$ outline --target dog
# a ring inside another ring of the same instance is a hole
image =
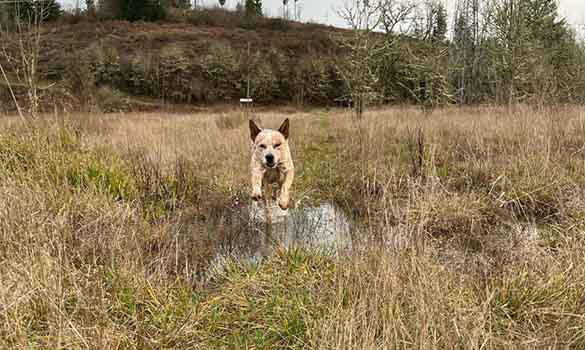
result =
[[[281,209],[285,210],[289,208],[290,200],[290,190],[293,182],[294,174],[294,166],[288,142],[289,134],[289,119],[287,118],[277,130],[269,129],[261,129],[251,119],[249,122],[250,133],[252,142],[251,169],[252,199],[256,201],[263,199],[262,186],[275,183],[279,183],[279,192],[277,197],[273,192],[273,198],[278,198],[278,204]]]

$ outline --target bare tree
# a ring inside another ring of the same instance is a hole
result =
[[[440,0],[425,0],[415,8],[416,15],[415,16],[413,33],[414,31],[414,36],[421,40],[434,40],[438,39],[446,33],[446,11]]]
[[[523,88],[527,81],[531,67],[538,59],[531,37],[526,15],[526,1],[520,0],[492,0],[488,7],[490,38],[489,55],[492,62],[492,77],[495,84],[494,89],[497,93],[496,98],[503,103],[512,104],[527,98],[527,90]]]
[[[486,21],[489,17],[486,12],[486,0],[459,0],[456,5],[454,17],[454,22],[452,35],[451,56],[451,64],[456,67],[454,77],[457,90],[458,100],[461,103],[475,103],[479,102],[486,97],[486,92],[482,90],[482,85],[487,80],[486,71],[488,58],[486,49],[487,39],[487,23]]]
[[[24,11],[22,3],[15,3],[14,21],[16,30],[9,34],[4,32],[2,36],[10,39],[1,41],[2,53],[13,78],[8,77],[5,67],[0,67],[4,79],[9,86],[16,106],[20,115],[24,118],[22,110],[14,93],[13,87],[15,78],[17,84],[26,88],[28,107],[28,111],[32,117],[35,117],[39,110],[40,102],[40,94],[43,89],[39,88],[38,64],[40,55],[41,44],[43,39],[43,30],[42,25],[51,13],[52,1],[37,0],[30,2]]]
[[[360,31],[368,34],[377,27],[378,27],[381,21],[380,10],[381,12],[381,2],[374,0],[346,0],[343,6],[338,9],[337,12],[338,16],[344,20],[354,31]]]
[[[93,19],[96,17],[96,7],[95,0],[85,0],[86,8],[86,14],[88,18]]]
[[[414,20],[413,16],[417,7],[417,3],[413,0],[382,0],[380,3],[380,23],[379,27],[389,36],[393,36],[399,33],[407,33],[411,27],[410,23]]]
[[[448,48],[444,45],[439,45],[433,42],[429,41],[418,45],[407,45],[403,48],[407,53],[407,59],[406,68],[409,73],[405,78],[407,85],[404,86],[414,100],[421,106],[424,111],[431,112],[436,107],[454,102],[451,85],[449,79],[452,68],[446,64],[448,53]]]
[[[289,18],[288,1],[289,0],[282,0],[282,18],[288,20]]]
[[[377,62],[387,50],[387,42],[378,34],[373,32],[380,24],[382,18],[380,14],[381,3],[377,1],[354,0],[346,3],[338,11],[338,15],[353,29],[350,35],[344,33],[334,36],[341,48],[347,50],[348,54],[337,66],[339,72],[345,84],[350,97],[353,102],[356,118],[361,119],[366,103],[379,99],[380,95],[377,91],[378,76],[376,72]]]

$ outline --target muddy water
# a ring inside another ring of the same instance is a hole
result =
[[[266,205],[253,201],[249,206],[232,211],[230,221],[236,229],[219,244],[218,252],[211,265],[211,272],[221,270],[226,261],[235,260],[242,262],[257,262],[273,253],[277,248],[286,249],[300,247],[314,249],[323,252],[336,253],[350,249],[352,244],[350,235],[351,223],[347,216],[337,206],[326,202],[314,207],[297,208],[284,210],[275,205]]]

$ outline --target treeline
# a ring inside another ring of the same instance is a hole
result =
[[[63,10],[61,4],[55,0],[19,0],[13,1],[0,2],[0,25],[9,29],[15,26],[19,20],[25,22],[35,21],[52,22],[59,21],[66,22],[86,20],[116,20],[139,21],[158,21],[168,19],[173,20],[179,10],[192,10],[192,0],[84,0],[84,7],[79,9],[79,2],[76,8],[68,10]],[[262,0],[246,0],[242,2],[238,1],[235,11],[248,17],[263,17]],[[220,0],[216,4],[216,8],[223,8],[226,4],[226,0]]]
[[[163,53],[155,58],[156,64],[121,64],[109,66],[121,70],[98,76],[98,84],[110,84],[123,87],[127,92],[165,97],[178,102],[209,102],[234,100],[244,94],[248,73],[251,78],[252,96],[261,103],[293,102],[317,105],[331,105],[340,99],[352,99],[352,89],[362,89],[373,96],[370,103],[411,103],[431,107],[450,104],[509,103],[585,103],[585,47],[569,24],[559,14],[556,0],[459,0],[450,31],[445,8],[437,1],[409,1],[381,0],[376,4],[371,0],[368,7],[347,8],[345,14],[354,19],[363,16],[360,27],[355,23],[347,22],[354,30],[321,35],[321,46],[330,50],[303,51],[302,46],[289,50],[275,42],[255,43],[249,56],[245,48],[229,42],[213,44],[198,57],[187,58],[178,51],[170,55]],[[195,25],[238,26],[248,29],[267,29],[286,32],[290,26],[289,22],[277,20],[256,21],[253,27],[239,14],[217,10],[195,11],[188,20]],[[370,23],[374,28],[363,27],[363,23]],[[123,80],[115,83],[113,76]]]
[[[102,38],[72,50],[40,50],[51,54],[39,60],[39,79],[62,82],[63,95],[75,106],[109,104],[108,110],[116,110],[122,96],[152,97],[173,103],[206,104],[235,101],[246,94],[246,86],[249,77],[252,97],[262,104],[291,103],[324,106],[361,96],[369,104],[406,103],[432,107],[451,104],[509,103],[585,103],[585,46],[570,26],[559,14],[556,0],[459,0],[453,23],[449,24],[445,8],[437,1],[381,0],[351,3],[340,11],[352,29],[344,30],[261,17],[261,1],[251,1],[250,10],[227,11],[219,7],[208,9],[187,9],[166,14],[166,21],[203,29],[190,42],[166,33],[165,23],[156,24],[140,35],[142,23],[106,22],[117,35],[99,34]],[[99,13],[107,3],[119,3],[126,0],[102,0],[95,9]],[[43,45],[49,46],[60,39],[47,34],[43,38]],[[8,92],[0,85],[0,96],[9,96]],[[124,42],[124,36],[133,43]],[[183,5],[175,3],[175,9]]]
[[[449,46],[450,82],[455,100],[461,103],[475,103],[489,101],[500,103],[509,103],[531,101],[543,103],[550,102],[585,103],[585,47],[582,40],[578,38],[573,28],[559,15],[557,1],[553,0],[460,0],[455,18],[452,41]]]
[[[346,64],[339,66],[347,92],[354,100],[359,99],[370,103],[394,101],[408,101],[432,107],[452,103],[466,104],[489,103],[505,104],[518,103],[585,103],[585,46],[574,30],[559,14],[557,0],[458,0],[451,31],[447,31],[447,14],[441,2],[433,0],[416,1],[380,0],[366,2],[354,1],[342,8],[340,14],[353,29],[351,35],[339,36],[337,40],[348,52]]]

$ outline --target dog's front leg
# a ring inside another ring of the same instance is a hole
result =
[[[278,203],[281,209],[285,210],[289,208],[290,194],[290,189],[292,185],[294,176],[294,169],[288,169],[284,175],[284,180],[282,183],[279,196]]]
[[[262,181],[264,173],[265,172],[260,169],[253,169],[251,178],[252,184],[252,199],[257,201],[258,200],[262,199]]]

